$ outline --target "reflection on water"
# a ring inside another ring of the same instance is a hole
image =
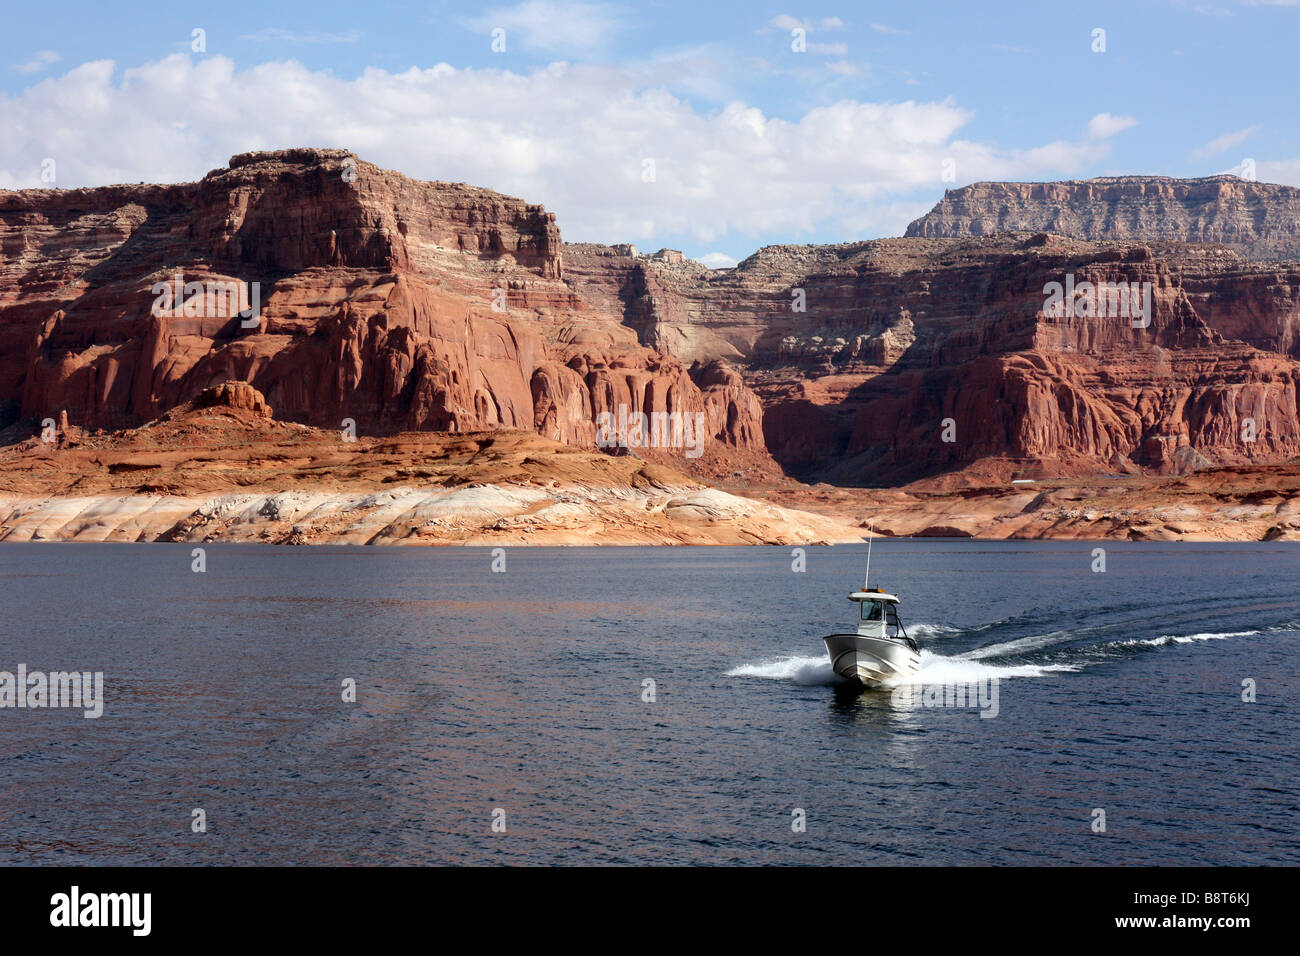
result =
[[[979,708],[901,706],[889,692],[851,693],[833,681],[819,638],[849,623],[845,588],[860,579],[861,548],[808,549],[808,573],[791,573],[788,549],[511,549],[508,573],[492,574],[489,549],[289,549],[208,545],[207,574],[192,574],[188,546],[0,546],[0,583],[9,597],[0,668],[104,670],[107,708],[99,721],[60,711],[0,710],[0,752],[11,767],[0,812],[0,859],[5,862],[352,863],[1300,863],[1294,840],[1297,625],[1296,546],[1108,544],[1108,574],[1091,574],[1091,545],[899,541],[877,549],[873,571],[903,598],[904,620],[923,646],[922,686],[998,679],[997,718],[981,718]],[[1106,806],[1111,831],[1092,834],[1090,808]],[[1244,677],[1268,689],[1255,704],[1241,702]],[[209,832],[190,832],[192,808],[206,809]],[[793,809],[806,811],[807,832],[790,829]],[[491,830],[494,809],[506,812],[506,833]],[[356,702],[344,701],[346,680],[356,681]]]

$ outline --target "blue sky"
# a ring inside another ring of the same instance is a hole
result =
[[[340,146],[417,178],[467,181],[547,204],[567,239],[672,247],[717,264],[744,257],[761,245],[780,242],[832,242],[897,234],[949,187],[983,179],[1057,179],[1128,173],[1198,176],[1237,169],[1250,158],[1259,179],[1300,185],[1300,135],[1295,122],[1300,5],[1292,2],[943,3],[619,3],[531,0],[515,3],[236,3],[10,4],[0,42],[0,188],[39,186],[44,169],[58,187],[196,179],[240,150],[298,145]],[[492,50],[495,28],[504,30],[505,50]],[[1096,29],[1105,30],[1105,52],[1094,52]],[[193,50],[193,30],[203,29],[203,50]]]

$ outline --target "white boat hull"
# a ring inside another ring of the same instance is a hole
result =
[[[851,634],[835,634],[823,637],[834,673],[847,680],[858,683],[865,687],[877,687],[889,681],[910,677],[920,669],[920,656],[902,641]]]

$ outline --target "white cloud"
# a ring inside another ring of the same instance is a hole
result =
[[[844,60],[838,60],[827,63],[827,69],[838,75],[845,76],[852,76],[857,75],[860,71],[858,67],[850,61]]]
[[[1069,178],[1108,156],[1110,146],[1101,140],[1054,141],[1029,149],[1008,150],[958,137],[973,115],[952,100],[876,103],[845,99],[783,119],[736,100],[708,111],[667,91],[690,67],[679,61],[620,68],[558,63],[523,74],[494,69],[456,69],[446,64],[397,73],[371,68],[352,80],[309,69],[295,62],[271,62],[239,71],[228,57],[178,54],[119,73],[110,61],[91,62],[0,99],[0,128],[22,130],[24,135],[0,138],[0,187],[39,187],[42,159],[55,158],[61,186],[195,180],[241,151],[306,145],[350,148],[364,159],[420,179],[470,182],[545,205],[557,214],[565,237],[572,240],[717,245],[730,234],[766,241],[821,231],[846,239],[900,233],[913,204],[940,194],[944,159],[954,160],[957,180]],[[654,182],[642,179],[645,159],[655,160]]]
[[[1192,159],[1202,159],[1221,154],[1227,150],[1239,145],[1261,128],[1258,124],[1233,132],[1225,133],[1189,153]]]
[[[1138,125],[1138,121],[1134,118],[1129,116],[1116,116],[1109,113],[1099,113],[1090,120],[1088,126],[1088,134],[1091,139],[1098,140],[1107,139],[1125,130]]]
[[[585,52],[608,46],[621,27],[617,14],[607,4],[582,2],[578,0],[525,0],[515,6],[490,10],[482,15],[465,21],[465,26],[475,32],[489,34],[499,26],[506,31],[507,50],[514,41],[526,49],[554,52]]]
[[[845,56],[848,51],[847,45],[843,43],[814,43],[807,44],[807,49],[811,52],[826,55]]]
[[[699,257],[695,260],[710,269],[733,268],[738,264],[738,260],[726,254],[719,252],[712,252]]]
[[[61,59],[60,54],[51,50],[42,50],[34,54],[31,59],[25,62],[11,65],[11,69],[23,73],[34,73],[39,72]]]
[[[1261,182],[1282,184],[1300,187],[1300,157],[1287,160],[1271,161],[1259,161],[1256,166],[1256,178]],[[1240,175],[1242,168],[1242,163],[1229,172]]]

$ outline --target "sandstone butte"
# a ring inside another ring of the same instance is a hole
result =
[[[766,246],[733,269],[710,270],[669,249],[646,255],[627,245],[566,244],[544,208],[469,185],[414,181],[338,150],[298,149],[239,155],[197,183],[0,192],[0,540],[260,540],[289,543],[802,543],[859,540],[869,518],[885,533],[907,535],[1258,540],[1300,536],[1300,423],[1295,392],[1300,371],[1300,264],[1296,257],[1296,190],[1217,177],[1189,182],[1141,176],[1058,184],[980,184],[951,192],[903,238],[818,246]],[[698,459],[670,447],[614,454],[596,448],[597,420],[619,410],[701,415],[707,439]],[[1077,281],[1151,283],[1151,323],[1044,310],[1044,286],[1069,274]],[[258,283],[261,313],[245,324],[232,300],[156,313],[154,288],[180,274],[188,284]]]

